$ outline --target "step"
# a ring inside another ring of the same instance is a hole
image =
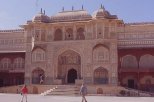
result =
[[[51,89],[44,92],[45,93],[41,95],[79,95],[79,93],[80,87],[75,85],[58,85],[53,89]]]

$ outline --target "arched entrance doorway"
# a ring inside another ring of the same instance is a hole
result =
[[[77,79],[77,71],[74,69],[70,69],[68,72],[67,78],[67,82],[70,83],[75,83],[75,79]]]
[[[58,56],[58,66],[57,75],[57,79],[61,79],[62,80],[62,84],[73,83],[75,83],[75,79],[78,77],[79,79],[81,76],[81,58],[80,54],[76,52],[71,50],[68,50],[64,52]],[[72,78],[73,79],[68,79],[68,78]]]

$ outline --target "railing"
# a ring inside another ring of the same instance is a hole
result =
[[[119,71],[122,72],[154,72],[154,68],[119,68]]]
[[[6,67],[0,67],[0,71],[3,72],[15,72],[22,71],[22,73],[25,69],[25,67],[24,66],[20,67],[16,67],[15,69],[15,67],[11,65],[12,66]]]
[[[140,31],[136,32],[119,32],[118,35],[118,46],[119,48],[123,48],[138,47],[147,47],[145,48],[150,47],[154,47],[154,31]]]
[[[24,32],[24,29],[15,29],[11,30],[0,30],[0,32],[8,32],[6,33],[11,32]]]
[[[154,39],[154,32],[150,31],[141,31],[143,32],[139,31],[141,32],[124,32],[118,33],[118,39],[121,40],[129,40],[132,39],[130,40],[137,39]]]
[[[130,88],[126,87],[123,87],[127,90],[122,90],[126,92],[122,94],[125,96],[132,96],[145,97],[150,97],[154,96],[154,93],[149,92],[135,89]]]

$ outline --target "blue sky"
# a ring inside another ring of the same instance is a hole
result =
[[[154,0],[0,0],[0,29],[12,29],[19,28],[19,25],[25,24],[27,20],[31,20],[35,14],[37,14],[40,10],[40,8],[42,8],[46,10],[46,14],[49,16],[53,15],[62,10],[62,6],[63,8],[64,6],[65,10],[71,10],[72,6],[74,6],[74,9],[81,9],[82,5],[84,6],[84,10],[85,9],[91,14],[101,6],[99,5],[103,4],[105,7],[111,14],[116,15],[117,15],[119,19],[123,19],[125,23],[132,22],[154,22]]]

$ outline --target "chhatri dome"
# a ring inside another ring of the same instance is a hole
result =
[[[43,14],[42,9],[41,7],[41,12],[34,16],[32,20],[34,22],[43,22],[47,23],[51,20],[50,19],[46,14],[45,16],[45,10]]]
[[[64,7],[63,10],[63,11],[56,14],[57,15],[51,16],[51,22],[56,22],[71,21],[75,21],[88,20],[92,19],[92,17],[87,11],[83,9],[83,5],[82,7],[82,10],[74,10],[73,6],[72,9],[72,11],[64,11]]]
[[[113,19],[117,19],[117,16],[116,15],[112,15],[106,10],[105,10],[104,6],[101,5],[100,9],[99,9],[93,13],[92,17],[95,18],[104,18]]]
[[[101,5],[101,7],[93,13],[92,17],[91,14],[90,14],[85,10],[84,10],[83,5],[81,10],[74,10],[74,7],[71,8],[73,9],[69,11],[65,11],[63,7],[62,11],[57,13],[58,14],[53,15],[50,17],[49,18],[46,14],[45,16],[45,10],[43,14],[42,10],[41,8],[41,12],[34,16],[32,20],[32,22],[41,22],[48,23],[61,22],[65,22],[69,21],[67,22],[74,21],[85,21],[93,19],[105,19],[103,18],[110,19],[117,19],[117,16],[116,15],[112,15],[104,8],[105,7]]]

